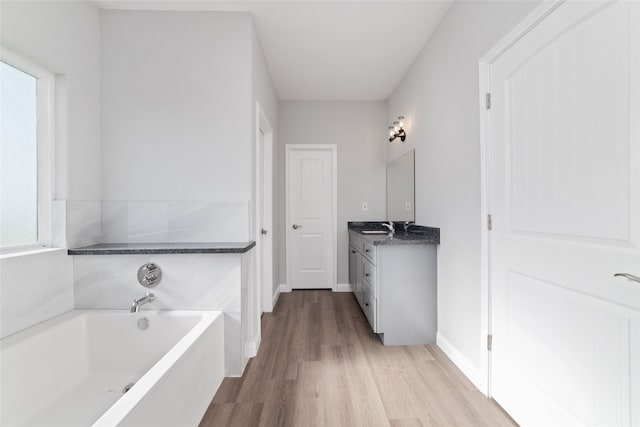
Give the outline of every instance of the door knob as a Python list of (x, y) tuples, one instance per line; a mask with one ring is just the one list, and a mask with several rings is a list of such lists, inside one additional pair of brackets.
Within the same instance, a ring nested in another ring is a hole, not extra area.
[(293, 224), (292, 227), (294, 230), (299, 229), (297, 228), (302, 228), (302, 226), (301, 225)]
[(261, 233), (262, 235), (266, 235), (268, 232), (267, 230), (263, 229), (261, 229)]
[(615, 276), (613, 277), (623, 277), (636, 282), (640, 282), (640, 277), (631, 274), (625, 273), (617, 273), (613, 275)]

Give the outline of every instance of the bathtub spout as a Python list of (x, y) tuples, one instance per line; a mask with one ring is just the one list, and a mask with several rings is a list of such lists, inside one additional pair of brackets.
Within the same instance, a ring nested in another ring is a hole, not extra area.
[(130, 311), (132, 313), (137, 313), (139, 310), (140, 306), (141, 306), (147, 303), (152, 302), (155, 300), (155, 295), (152, 293), (147, 293), (145, 296), (139, 299), (134, 299), (131, 306)]

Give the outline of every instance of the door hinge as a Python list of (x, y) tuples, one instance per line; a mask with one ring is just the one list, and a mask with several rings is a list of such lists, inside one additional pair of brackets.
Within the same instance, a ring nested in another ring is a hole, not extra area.
[(487, 349), (488, 351), (492, 351), (492, 335), (488, 335), (487, 338)]
[(492, 229), (492, 216), (493, 215), (489, 214), (487, 216), (487, 228), (490, 232)]
[(488, 110), (491, 109), (491, 93), (486, 93), (485, 100), (486, 109)]

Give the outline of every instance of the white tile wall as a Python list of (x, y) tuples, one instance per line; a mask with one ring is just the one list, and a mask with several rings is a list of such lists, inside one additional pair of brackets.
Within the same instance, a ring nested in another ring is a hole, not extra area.
[(228, 242), (249, 240), (248, 229), (249, 207), (247, 202), (170, 202), (168, 208), (169, 240), (173, 242), (189, 242), (202, 241), (203, 237), (208, 241)]
[(52, 213), (51, 230), (52, 234), (51, 239), (51, 246), (57, 248), (62, 248), (66, 247), (67, 239), (66, 232), (67, 228), (66, 211), (66, 200), (54, 200), (51, 205)]
[[(241, 273), (241, 254), (154, 254), (149, 255), (89, 255), (73, 256), (74, 272), (74, 293), (75, 309), (128, 309), (133, 299), (143, 297), (147, 291), (156, 294), (156, 300), (144, 308), (167, 310), (187, 310), (191, 309), (240, 311)], [(144, 287), (137, 282), (137, 273), (139, 266), (149, 262), (155, 262), (162, 270), (162, 280), (158, 285), (150, 289)]]
[(225, 372), (226, 376), (241, 376), (245, 363), (245, 362), (242, 350), (242, 316), (240, 311), (228, 311), (224, 313), (224, 329), (225, 351)]
[(101, 224), (101, 205), (100, 201), (85, 201), (57, 200), (52, 202), (52, 236), (51, 243), (52, 247), (60, 248), (71, 247), (78, 247), (90, 245), (101, 242), (102, 237)]
[(101, 220), (102, 234), (102, 242), (113, 243), (123, 243), (128, 241), (128, 208), (126, 202), (102, 202), (102, 216)]
[[(158, 299), (142, 309), (163, 309), (186, 310), (191, 309), (218, 310), (225, 311), (226, 375), (240, 375), (246, 362), (242, 343), (247, 338), (247, 278), (242, 269), (247, 267), (247, 254), (199, 254), (68, 256), (65, 249), (15, 256), (5, 256), (0, 260), (2, 269), (0, 293), (1, 324), (0, 333), (5, 336), (75, 308), (82, 309), (128, 309), (133, 299), (142, 297), (147, 291), (152, 291)], [(85, 246), (102, 242), (200, 242), (205, 241), (240, 242), (249, 240), (250, 207), (248, 202), (152, 201), (111, 202), (60, 200), (52, 204), (52, 245), (62, 248)], [(158, 286), (149, 290), (138, 284), (136, 275), (139, 267), (146, 262), (155, 262), (163, 269), (163, 280)]]
[[(242, 295), (246, 290), (246, 280), (241, 268), (246, 268), (246, 254), (154, 254), (150, 255), (105, 255), (73, 256), (74, 272), (75, 277), (74, 292), (75, 309), (129, 309), (134, 298), (140, 298), (150, 291), (155, 294), (157, 300), (142, 307), (142, 311), (150, 309), (173, 310), (220, 310), (225, 312), (225, 376), (240, 376), (247, 361), (243, 354), (243, 337), (246, 326), (242, 312), (247, 308)], [(150, 289), (141, 286), (137, 281), (137, 269), (146, 262), (153, 262), (160, 266), (163, 275), (160, 284)]]
[(52, 249), (33, 252), (24, 252), (12, 255), (3, 255), (0, 260), (0, 338), (8, 335), (63, 313), (73, 308), (73, 289), (72, 260), (67, 254), (66, 249)]
[(106, 243), (139, 242), (201, 242), (205, 241), (228, 242), (249, 241), (249, 202), (162, 201), (110, 201), (102, 203), (102, 241)]
[(76, 201), (68, 200), (66, 204), (66, 227), (67, 247), (78, 247), (92, 245), (101, 241), (101, 205), (100, 201)]
[(168, 202), (129, 202), (127, 205), (127, 222), (128, 242), (168, 242), (168, 211), (167, 213)]

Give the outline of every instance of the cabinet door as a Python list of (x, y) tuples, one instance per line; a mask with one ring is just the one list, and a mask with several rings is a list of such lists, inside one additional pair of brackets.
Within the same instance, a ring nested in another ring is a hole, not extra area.
[(377, 298), (377, 287), (376, 285), (377, 267), (370, 262), (366, 257), (362, 257), (362, 261), (361, 263), (362, 267), (361, 276), (362, 279), (361, 284), (362, 282), (361, 290), (365, 293), (370, 293), (373, 298)]
[(360, 273), (360, 256), (353, 246), (350, 245), (349, 250), (349, 281), (353, 292), (359, 302), (361, 301), (360, 288), (361, 288), (359, 279)]

